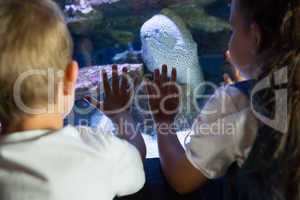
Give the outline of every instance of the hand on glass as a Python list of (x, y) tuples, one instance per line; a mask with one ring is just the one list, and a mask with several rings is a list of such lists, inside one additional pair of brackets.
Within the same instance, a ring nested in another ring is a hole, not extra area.
[(148, 96), (150, 109), (154, 120), (156, 124), (167, 123), (173, 123), (179, 111), (180, 101), (180, 87), (176, 84), (177, 74), (176, 69), (172, 68), (171, 78), (169, 79), (167, 75), (168, 69), (167, 65), (163, 65), (161, 74), (158, 68), (155, 70), (153, 75), (155, 81), (147, 83)]
[[(123, 68), (121, 77), (118, 73), (118, 69), (117, 65), (113, 65), (112, 68), (112, 86), (110, 86), (107, 73), (105, 70), (102, 71), (103, 85), (105, 97), (103, 101), (104, 102), (97, 102), (94, 100), (89, 99), (89, 101), (93, 103), (92, 104), (98, 108), (113, 121), (117, 122), (123, 117), (127, 117), (129, 114), (129, 110), (132, 98), (132, 93), (129, 86), (129, 81), (128, 70), (127, 68)], [(97, 94), (101, 94), (99, 90)], [(100, 91), (100, 86), (99, 89)]]

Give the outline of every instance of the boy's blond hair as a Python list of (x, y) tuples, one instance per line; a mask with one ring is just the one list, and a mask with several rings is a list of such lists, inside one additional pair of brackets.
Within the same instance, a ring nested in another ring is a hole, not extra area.
[[(21, 115), (25, 114), (16, 101), (15, 95), (20, 96), (23, 104), (29, 107), (35, 104), (43, 105), (47, 105), (49, 92), (48, 87), (48, 82), (49, 78), (47, 74), (43, 75), (36, 75), (43, 72), (48, 74), (49, 70), (56, 72), (65, 68), (71, 60), (73, 47), (70, 35), (66, 26), (63, 15), (59, 7), (52, 0), (0, 0), (0, 94), (0, 121), (8, 121), (17, 120)], [(16, 84), (21, 84), (19, 95), (16, 90)], [(22, 83), (16, 83), (18, 80)]]

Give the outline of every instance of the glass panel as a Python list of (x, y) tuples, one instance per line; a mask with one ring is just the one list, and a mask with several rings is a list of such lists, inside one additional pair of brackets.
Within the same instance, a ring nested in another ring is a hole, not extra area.
[[(85, 79), (95, 85), (99, 84), (98, 71), (103, 65), (115, 63), (122, 64), (143, 64), (144, 75), (152, 69), (156, 63), (165, 62), (164, 64), (174, 65), (180, 73), (184, 74), (189, 66), (192, 70), (192, 79), (199, 82), (208, 81), (220, 85), (223, 81), (223, 73), (228, 71), (224, 59), (224, 54), (227, 49), (227, 45), (230, 33), (230, 27), (228, 23), (229, 13), (228, 1), (223, 0), (56, 0), (64, 11), (74, 42), (74, 57), (79, 63), (82, 70), (80, 80), (82, 85)], [(84, 90), (83, 95), (78, 90), (77, 95), (76, 107), (93, 110), (87, 115), (82, 115), (75, 111), (75, 115), (69, 117), (69, 123), (74, 124), (84, 123), (93, 127), (105, 124), (108, 120), (81, 98), (86, 94)], [(189, 122), (180, 125), (179, 130), (185, 130), (191, 127), (192, 122), (198, 112), (192, 109), (191, 113), (187, 111), (181, 116)], [(147, 134), (147, 144), (153, 147), (152, 156), (157, 155), (156, 146), (152, 144), (156, 137), (151, 128), (142, 132)], [(148, 118), (136, 111), (135, 115), (136, 123), (142, 123)], [(204, 104), (205, 99), (198, 99), (197, 102), (200, 107)], [(213, 88), (207, 87), (204, 93), (213, 93)], [(169, 19), (163, 17), (151, 18), (160, 13)], [(181, 83), (185, 84), (188, 79), (183, 77)], [(184, 100), (186, 106), (190, 104), (189, 100)], [(90, 79), (84, 76), (93, 74)], [(86, 67), (97, 66), (91, 69)], [(184, 134), (179, 137), (184, 139)]]

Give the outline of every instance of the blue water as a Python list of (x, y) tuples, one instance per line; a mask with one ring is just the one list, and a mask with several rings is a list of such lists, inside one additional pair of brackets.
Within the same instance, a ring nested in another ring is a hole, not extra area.
[[(129, 28), (128, 29), (129, 23), (117, 23), (112, 20), (109, 24), (110, 19), (114, 19), (117, 17), (123, 17), (134, 16), (138, 18), (142, 18), (145, 21), (155, 14), (157, 14), (164, 8), (163, 4), (159, 5), (156, 7), (144, 7), (141, 11), (133, 10), (131, 5), (126, 5), (126, 2), (130, 2), (130, 0), (126, 1), (121, 0), (121, 1), (115, 4), (102, 6), (102, 7), (97, 8), (103, 13), (104, 19), (101, 26), (103, 25), (104, 33), (100, 28), (87, 32), (76, 33), (71, 31), (74, 42), (75, 49), (74, 52), (74, 59), (77, 60), (81, 68), (87, 66), (96, 65), (113, 64), (113, 58), (116, 54), (121, 53), (129, 49), (134, 50), (141, 50), (141, 41), (139, 35), (139, 27), (133, 30)], [(229, 70), (225, 68), (224, 53), (227, 49), (227, 40), (228, 42), (230, 32), (212, 33), (208, 33), (200, 29), (195, 29), (190, 31), (198, 45), (198, 49), (200, 64), (201, 68), (202, 68), (205, 80), (220, 86), (223, 81), (223, 74)], [(104, 115), (84, 100), (76, 100), (76, 108), (69, 117), (69, 124), (78, 125), (85, 125), (93, 127), (97, 127), (105, 119)], [(203, 7), (204, 10), (210, 15), (218, 18), (224, 21), (228, 21), (229, 15), (229, 10), (228, 1), (222, 0), (217, 0), (212, 3)], [(110, 39), (109, 32), (114, 30), (123, 31), (128, 31), (133, 33), (135, 37), (129, 44), (122, 44)], [(65, 2), (69, 3), (73, 0), (58, 0), (63, 8)], [(213, 88), (206, 88), (205, 94), (211, 94), (214, 92)], [(200, 107), (204, 105), (206, 100), (204, 99), (199, 99), (198, 103)], [(90, 109), (89, 113), (85, 115), (81, 114), (80, 110)], [(84, 50), (82, 50), (82, 45), (87, 45)]]

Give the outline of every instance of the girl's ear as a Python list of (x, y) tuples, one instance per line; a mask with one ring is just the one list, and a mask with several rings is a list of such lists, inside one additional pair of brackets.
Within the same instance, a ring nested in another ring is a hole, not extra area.
[(254, 48), (255, 52), (258, 52), (262, 44), (262, 32), (260, 28), (256, 23), (252, 23), (251, 26), (251, 34), (253, 41)]

